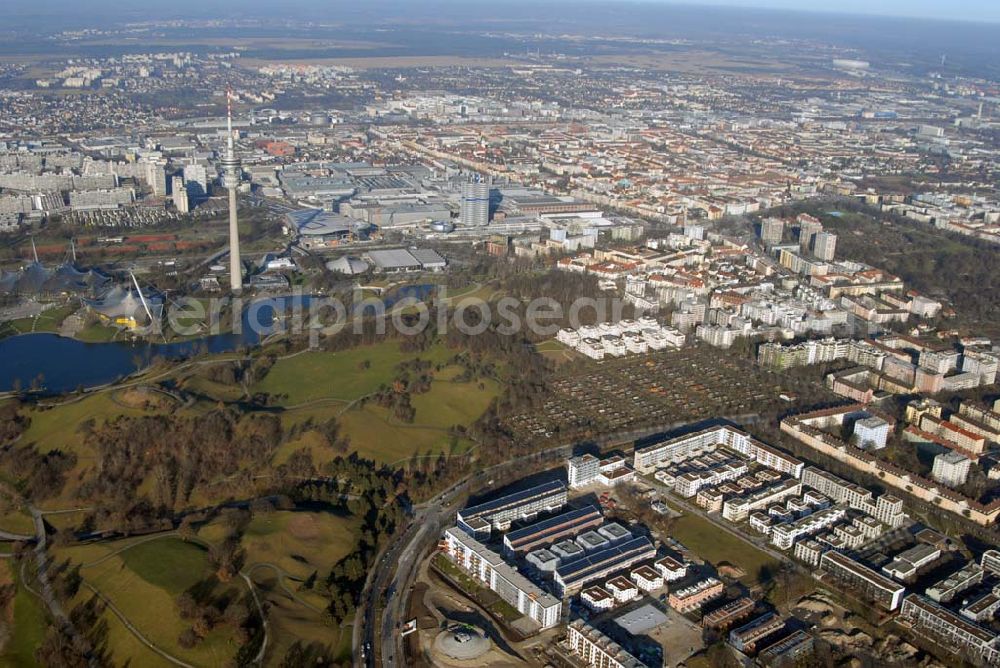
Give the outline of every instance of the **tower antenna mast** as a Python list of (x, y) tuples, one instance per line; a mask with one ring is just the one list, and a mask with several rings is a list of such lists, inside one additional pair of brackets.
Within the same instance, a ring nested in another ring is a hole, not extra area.
[(227, 91), (227, 142), (226, 153), (222, 160), (225, 186), (228, 190), (229, 210), (230, 272), (230, 285), (232, 292), (237, 293), (242, 290), (242, 266), (240, 258), (237, 201), (237, 190), (240, 180), (240, 159), (236, 156), (232, 118), (232, 91), (230, 87)]

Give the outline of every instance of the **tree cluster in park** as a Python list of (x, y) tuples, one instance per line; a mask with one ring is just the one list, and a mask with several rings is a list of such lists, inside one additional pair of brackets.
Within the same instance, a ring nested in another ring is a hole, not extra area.
[(328, 480), (304, 483), (295, 491), (295, 498), (303, 502), (320, 503), (348, 512), (361, 522), (360, 537), (352, 551), (337, 562), (326, 575), (315, 578), (310, 588), (328, 594), (330, 601), (326, 613), (332, 622), (339, 624), (350, 617), (358, 604), (367, 574), (372, 567), (380, 545), (403, 522), (408, 501), (400, 492), (402, 473), (353, 455), (346, 458), (338, 457), (327, 466)]
[[(436, 454), (430, 452), (422, 453), (414, 452), (405, 468), (406, 489), (409, 497), (416, 500), (425, 500), (430, 498), (442, 489), (446, 489), (466, 475), (469, 469), (469, 458), (462, 456), (447, 456), (443, 451)], [(458, 446), (458, 439), (464, 436), (464, 428), (454, 427), (450, 446), (453, 452)], [(476, 456), (481, 456), (477, 449)]]
[(501, 392), (484, 413), (469, 429), (469, 435), (485, 447), (480, 449), (482, 456), (500, 461), (510, 456), (530, 452), (536, 444), (514, 439), (505, 425), (505, 418), (525, 410), (539, 409), (549, 395), (548, 383), (552, 373), (551, 364), (535, 350), (534, 345), (521, 334), (506, 334), (489, 327), (480, 334), (464, 333), (453, 327), (443, 339), (450, 349), (463, 351), (459, 358), (469, 375), (500, 369)]
[(22, 405), (19, 400), (15, 399), (0, 403), (0, 444), (7, 444), (17, 439), (27, 430), (31, 423), (31, 418), (21, 411)]
[(175, 602), (179, 617), (190, 625), (182, 631), (178, 639), (178, 644), (185, 649), (190, 649), (198, 645), (213, 631), (221, 627), (229, 627), (234, 631), (239, 642), (246, 643), (252, 638), (259, 623), (259, 617), (253, 612), (255, 605), (249, 592), (232, 588), (220, 588), (213, 578), (198, 583), (188, 590), (177, 596)]
[(83, 582), (80, 564), (72, 565), (68, 558), (60, 563), (50, 568), (49, 575), (53, 590), (57, 597), (64, 603), (71, 601), (78, 593)]
[(180, 634), (178, 642), (181, 646), (189, 649), (197, 645), (215, 629), (221, 626), (228, 626), (234, 631), (241, 645), (247, 645), (258, 633), (261, 623), (251, 594), (243, 589), (242, 584), (235, 586), (227, 586), (240, 571), (245, 561), (246, 553), (240, 542), (253, 514), (247, 510), (231, 508), (222, 511), (219, 523), (223, 529), (223, 537), (208, 548), (208, 560), (215, 570), (212, 575), (196, 583), (176, 597), (175, 601), (180, 618), (191, 625)]
[(413, 423), (417, 412), (411, 403), (411, 395), (427, 393), (431, 390), (433, 379), (432, 362), (416, 358), (400, 363), (397, 367), (397, 374), (391, 384), (382, 386), (374, 393), (372, 400), (378, 405), (391, 411), (392, 415), (398, 420), (405, 423)]
[[(78, 494), (81, 499), (99, 502), (102, 507), (112, 509), (129, 509), (144, 499), (154, 507), (169, 511), (186, 506), (196, 489), (217, 479), (235, 475), (245, 469), (259, 470), (269, 463), (274, 453), (283, 441), (283, 430), (278, 416), (262, 413), (243, 415), (229, 408), (220, 408), (198, 415), (117, 416), (99, 426), (92, 426), (85, 436), (85, 443), (97, 453), (96, 469), (81, 483)], [(144, 497), (139, 490), (150, 476), (153, 482)]]
[(54, 450), (44, 453), (39, 452), (36, 447), (22, 447), (8, 446), (0, 450), (0, 468), (7, 478), (14, 481), (19, 492), (28, 498), (34, 500), (42, 500), (58, 496), (66, 481), (66, 475), (75, 466), (77, 459), (75, 454)]
[(68, 624), (52, 624), (46, 630), (41, 643), (35, 650), (34, 657), (37, 663), (45, 668), (74, 668), (111, 667), (115, 665), (108, 646), (108, 623), (105, 616), (106, 604), (95, 595), (73, 607), (68, 616)]

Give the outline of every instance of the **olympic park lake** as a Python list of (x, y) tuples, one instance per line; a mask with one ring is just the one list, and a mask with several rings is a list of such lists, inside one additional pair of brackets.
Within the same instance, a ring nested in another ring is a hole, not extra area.
[[(37, 379), (41, 378), (41, 385), (47, 393), (59, 394), (114, 382), (136, 372), (155, 358), (180, 359), (203, 353), (220, 354), (257, 346), (282, 326), (279, 315), (290, 309), (307, 309), (313, 297), (307, 296), (265, 298), (251, 301), (242, 316), (242, 326), (238, 332), (221, 333), (170, 343), (116, 341), (99, 343), (90, 343), (49, 333), (32, 333), (13, 336), (0, 340), (0, 392), (12, 391), (17, 384), (26, 389)], [(425, 299), (433, 290), (433, 285), (405, 286), (382, 300), (387, 310), (404, 298)]]

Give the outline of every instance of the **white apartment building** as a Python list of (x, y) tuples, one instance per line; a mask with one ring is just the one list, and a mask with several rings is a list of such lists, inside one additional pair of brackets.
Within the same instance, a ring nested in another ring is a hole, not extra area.
[(749, 328), (733, 328), (728, 326), (714, 325), (699, 325), (696, 329), (696, 337), (711, 346), (726, 349), (730, 348), (738, 338), (749, 333)]
[(556, 335), (556, 340), (570, 347), (576, 347), (579, 343), (581, 339), (581, 336), (579, 332), (570, 328), (564, 328), (559, 330)]
[(726, 520), (736, 523), (746, 520), (753, 511), (765, 508), (772, 504), (777, 503), (790, 496), (801, 494), (802, 484), (797, 480), (792, 479), (783, 481), (747, 496), (728, 499), (724, 502), (722, 515)]
[(806, 563), (811, 566), (816, 567), (819, 565), (824, 549), (822, 545), (814, 540), (808, 539), (799, 541), (794, 544), (794, 556), (798, 559)]
[(962, 366), (962, 372), (969, 373), (979, 377), (979, 385), (987, 385), (995, 383), (997, 378), (1000, 361), (996, 354), (971, 350), (966, 350), (963, 355)]
[(751, 529), (763, 535), (770, 536), (775, 525), (775, 521), (773, 517), (760, 511), (755, 511), (749, 514), (749, 525)]
[(506, 531), (514, 520), (529, 519), (542, 512), (557, 510), (565, 504), (568, 498), (566, 486), (560, 481), (556, 480), (498, 498), (491, 501), (466, 508), (458, 512), (457, 521), (460, 528), (471, 535), (478, 536), (484, 534), (488, 536), (492, 529)]
[[(669, 556), (665, 556), (654, 563), (654, 567), (661, 573), (666, 582), (672, 582), (683, 578), (687, 573), (687, 568), (685, 564)], [(998, 564), (1000, 564), (1000, 554), (997, 555)]]
[(950, 487), (957, 487), (962, 485), (966, 482), (972, 463), (970, 459), (955, 451), (949, 451), (935, 456), (931, 476), (933, 480)]
[(70, 192), (69, 197), (70, 209), (77, 210), (115, 209), (135, 203), (135, 191), (131, 188), (120, 187), (111, 189), (97, 190), (75, 190)]
[(901, 611), (901, 617), (911, 623), (917, 633), (928, 636), (944, 646), (960, 651), (964, 650), (987, 665), (994, 665), (1000, 662), (1000, 636), (916, 594), (911, 594), (904, 599)]
[(853, 434), (857, 441), (859, 448), (877, 450), (885, 447), (890, 429), (889, 424), (884, 420), (876, 416), (871, 416), (855, 421)]
[(605, 357), (606, 349), (601, 339), (588, 337), (581, 339), (577, 346), (577, 351), (592, 359), (601, 360)]
[(190, 213), (190, 205), (187, 191), (181, 176), (174, 176), (172, 179), (172, 197), (173, 203), (178, 212), (183, 213)]
[(645, 354), (652, 350), (662, 350), (671, 346), (680, 348), (685, 342), (685, 335), (670, 327), (662, 327), (652, 318), (644, 317), (637, 320), (623, 320), (619, 322), (604, 322), (593, 325), (583, 326), (575, 330), (566, 328), (560, 330), (555, 337), (558, 341), (593, 359), (602, 359), (607, 355), (618, 357), (628, 354)]
[(647, 668), (644, 664), (627, 652), (619, 645), (582, 619), (572, 620), (568, 627), (567, 644), (570, 650), (585, 666), (597, 668)]
[(597, 612), (613, 609), (616, 605), (615, 597), (603, 587), (594, 585), (581, 591), (580, 598), (581, 602), (590, 609)]
[(636, 584), (641, 589), (646, 592), (650, 592), (663, 587), (665, 582), (663, 574), (655, 568), (647, 564), (643, 564), (635, 568), (630, 572), (629, 576)]
[(600, 340), (604, 348), (605, 354), (615, 357), (622, 357), (628, 352), (624, 341), (620, 335), (610, 334), (604, 334)]
[(627, 352), (635, 354), (643, 354), (647, 353), (649, 348), (648, 343), (642, 334), (635, 332), (625, 332), (622, 336)]
[(648, 350), (663, 350), (667, 348), (671, 345), (666, 335), (658, 329), (647, 329), (642, 331), (642, 335)]
[(813, 243), (813, 253), (816, 258), (820, 260), (829, 262), (834, 260), (837, 241), (837, 235), (829, 232), (820, 232), (815, 235)]
[(935, 373), (944, 374), (958, 369), (960, 365), (961, 355), (958, 351), (952, 350), (935, 350), (925, 349), (920, 352), (918, 362), (920, 367), (931, 371)]
[(981, 568), (989, 572), (994, 575), (1000, 575), (1000, 551), (992, 549), (984, 552), (981, 561)]
[(567, 473), (569, 486), (574, 489), (586, 486), (595, 483), (600, 471), (600, 460), (592, 454), (586, 454), (571, 458), (567, 462)]
[(559, 623), (562, 607), (562, 602), (541, 589), (504, 561), (501, 556), (456, 527), (451, 527), (444, 532), (445, 554), (457, 565), (493, 591), (520, 612), (537, 622), (542, 629), (554, 627)]
[(633, 600), (639, 596), (639, 588), (637, 584), (631, 580), (623, 576), (619, 576), (609, 580), (605, 583), (605, 587), (614, 597), (617, 602), (622, 603), (626, 603)]
[(815, 467), (808, 467), (803, 471), (802, 482), (827, 496), (835, 502), (845, 504), (851, 508), (863, 512), (881, 522), (895, 528), (901, 525), (905, 518), (901, 500), (888, 494), (882, 495), (876, 500), (871, 491)]
[(949, 603), (954, 600), (962, 593), (982, 583), (985, 575), (984, 568), (974, 563), (966, 563), (961, 569), (926, 588), (925, 593), (927, 597), (939, 603)]
[(657, 468), (679, 463), (694, 457), (713, 452), (720, 446), (725, 446), (758, 463), (779, 472), (796, 477), (800, 476), (804, 464), (798, 460), (752, 438), (749, 434), (727, 425), (702, 430), (635, 450), (633, 466), (640, 473), (652, 473)]
[(771, 533), (771, 542), (780, 549), (787, 550), (791, 548), (798, 539), (818, 533), (825, 528), (843, 520), (847, 515), (847, 508), (843, 506), (834, 506), (815, 512), (794, 522), (773, 526)]
[(189, 193), (191, 199), (196, 201), (208, 194), (208, 176), (206, 168), (203, 164), (190, 164), (183, 167), (183, 178)]
[(694, 497), (702, 487), (712, 487), (728, 480), (734, 480), (747, 473), (749, 469), (744, 462), (729, 462), (706, 470), (686, 473), (676, 478), (674, 489), (676, 493), (685, 498)]
[(663, 327), (660, 331), (669, 345), (680, 348), (685, 344), (686, 340), (684, 333), (672, 327)]

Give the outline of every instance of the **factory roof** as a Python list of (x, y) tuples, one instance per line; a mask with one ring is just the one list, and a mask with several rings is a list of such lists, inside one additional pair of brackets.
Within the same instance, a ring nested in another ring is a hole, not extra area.
[(624, 629), (630, 634), (634, 636), (643, 634), (662, 625), (668, 621), (668, 617), (662, 612), (651, 604), (647, 604), (618, 617), (614, 620), (616, 624)]
[(389, 249), (387, 250), (373, 250), (368, 253), (368, 256), (377, 269), (383, 270), (388, 269), (413, 268), (420, 268), (421, 262), (408, 251), (404, 249)]
[(638, 537), (620, 544), (608, 547), (583, 557), (565, 563), (557, 568), (557, 574), (564, 583), (579, 581), (591, 576), (601, 571), (605, 571), (618, 565), (624, 566), (626, 562), (640, 552), (653, 552), (653, 547), (647, 537)]
[(294, 211), (286, 214), (286, 220), (295, 227), (300, 235), (309, 236), (322, 236), (332, 234), (343, 234), (355, 230), (367, 229), (367, 224), (349, 217), (329, 212), (319, 209), (304, 209), (306, 210)]
[(512, 545), (526, 540), (531, 541), (546, 534), (557, 532), (567, 525), (571, 526), (585, 523), (601, 517), (600, 511), (593, 506), (588, 505), (582, 508), (569, 510), (552, 517), (532, 524), (523, 528), (508, 532), (505, 537), (506, 542)]
[(446, 260), (436, 251), (432, 249), (426, 249), (414, 248), (408, 252), (423, 266), (440, 265), (442, 266), (446, 264)]
[(365, 261), (358, 258), (346, 256), (332, 260), (326, 263), (326, 268), (331, 271), (351, 275), (363, 273), (370, 267)]

